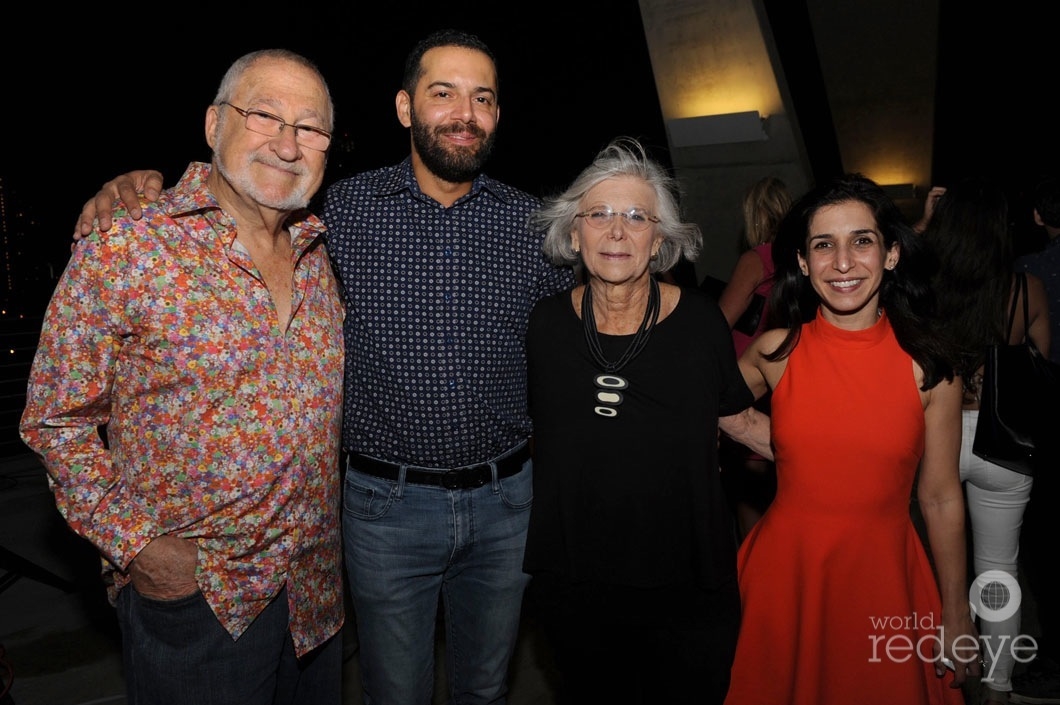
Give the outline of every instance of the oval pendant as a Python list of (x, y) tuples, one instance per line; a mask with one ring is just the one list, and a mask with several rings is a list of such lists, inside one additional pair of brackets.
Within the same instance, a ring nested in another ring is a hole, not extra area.
[(602, 389), (617, 389), (619, 390), (628, 388), (628, 381), (621, 376), (609, 374), (600, 374), (593, 379), (596, 386)]

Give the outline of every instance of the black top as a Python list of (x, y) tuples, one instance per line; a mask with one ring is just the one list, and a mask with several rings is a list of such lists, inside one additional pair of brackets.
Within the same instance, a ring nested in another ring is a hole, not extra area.
[[(638, 587), (697, 583), (709, 589), (732, 579), (735, 574), (735, 542), (732, 522), (721, 490), (717, 457), (717, 417), (737, 413), (754, 401), (738, 370), (730, 330), (716, 303), (698, 290), (684, 288), (676, 309), (656, 326), (644, 350), (618, 373), (630, 383), (613, 417), (598, 414), (594, 378), (599, 374), (587, 347), (580, 318), (574, 313), (569, 291), (541, 300), (532, 312), (527, 337), (530, 407), (534, 430), (534, 500), (525, 555), (525, 569), (530, 573), (551, 571), (574, 581), (593, 581)], [(599, 336), (606, 359), (618, 360), (633, 336)]]
[(1015, 267), (1016, 271), (1026, 271), (1038, 276), (1042, 281), (1047, 292), (1050, 323), (1050, 359), (1054, 362), (1060, 363), (1060, 237), (1052, 239), (1041, 251), (1025, 255), (1016, 260)]

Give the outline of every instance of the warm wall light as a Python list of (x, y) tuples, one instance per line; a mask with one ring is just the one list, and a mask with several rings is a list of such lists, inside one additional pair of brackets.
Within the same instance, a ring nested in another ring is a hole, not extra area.
[(767, 140), (768, 136), (764, 130), (763, 119), (757, 110), (733, 113), (668, 120), (667, 125), (672, 146), (677, 147), (688, 147)]
[(895, 201), (916, 199), (916, 189), (915, 184), (905, 183), (893, 184), (881, 185), (882, 190), (890, 199)]

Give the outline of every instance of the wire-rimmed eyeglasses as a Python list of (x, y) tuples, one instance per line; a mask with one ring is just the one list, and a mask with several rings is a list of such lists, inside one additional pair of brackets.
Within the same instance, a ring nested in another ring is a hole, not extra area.
[(279, 135), (285, 127), (291, 126), (294, 130), (296, 144), (318, 151), (325, 151), (329, 148), (332, 137), (331, 133), (318, 127), (308, 125), (287, 123), (281, 118), (273, 114), (259, 110), (243, 109), (223, 100), (219, 105), (226, 105), (232, 108), (245, 118), (245, 128), (253, 132), (271, 137)]
[(597, 229), (603, 229), (611, 226), (615, 216), (622, 216), (628, 229), (635, 232), (647, 230), (653, 223), (659, 223), (660, 219), (641, 209), (633, 208), (625, 212), (617, 212), (608, 206), (597, 206), (576, 214), (576, 217), (584, 218), (586, 223), (591, 227)]

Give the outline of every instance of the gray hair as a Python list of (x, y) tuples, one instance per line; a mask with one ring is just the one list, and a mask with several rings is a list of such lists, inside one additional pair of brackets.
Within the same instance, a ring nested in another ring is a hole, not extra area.
[(543, 207), (531, 216), (531, 225), (535, 231), (545, 231), (542, 251), (554, 264), (571, 266), (580, 263), (580, 255), (573, 250), (570, 235), (582, 199), (586, 193), (602, 182), (612, 178), (630, 176), (644, 180), (654, 189), (657, 203), (654, 215), (660, 219), (655, 227), (662, 240), (657, 257), (650, 262), (649, 269), (652, 273), (669, 270), (676, 265), (682, 256), (691, 261), (695, 260), (702, 246), (703, 238), (698, 224), (681, 222), (679, 204), (680, 188), (677, 182), (662, 165), (649, 157), (641, 144), (633, 138), (621, 137), (615, 139), (597, 154), (590, 165), (579, 174), (568, 188), (559, 195), (546, 199)]
[(223, 77), (212, 105), (230, 102), (244, 73), (256, 63), (261, 60), (271, 59), (291, 62), (303, 67), (316, 74), (324, 88), (327, 104), (326, 125), (324, 129), (331, 131), (334, 126), (334, 105), (327, 82), (316, 65), (310, 60), (302, 55), (287, 49), (276, 48), (258, 50), (247, 53), (235, 60), (230, 66)]

